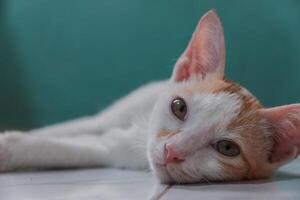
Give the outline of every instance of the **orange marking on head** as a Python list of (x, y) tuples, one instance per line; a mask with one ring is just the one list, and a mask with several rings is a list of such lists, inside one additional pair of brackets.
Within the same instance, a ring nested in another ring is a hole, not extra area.
[[(203, 80), (179, 90), (177, 93), (186, 93), (190, 95), (200, 93), (211, 93), (215, 94), (223, 92), (237, 95), (237, 96), (241, 103), (241, 108), (236, 118), (234, 118), (228, 126), (227, 130), (235, 134), (237, 143), (241, 146), (243, 152), (242, 161), (235, 166), (223, 158), (221, 161), (224, 173), (228, 173), (228, 179), (237, 180), (247, 179), (266, 178), (271, 176), (277, 169), (268, 164), (268, 156), (273, 144), (270, 139), (269, 126), (265, 118), (261, 115), (259, 111), (262, 107), (259, 101), (250, 93), (237, 83), (224, 79), (219, 79), (212, 74), (208, 74)], [(165, 133), (161, 135), (167, 134)]]
[[(242, 104), (240, 111), (236, 118), (231, 122), (227, 128), (230, 131), (236, 133), (238, 142), (243, 149), (243, 153), (242, 158), (243, 162), (242, 166), (237, 166), (234, 168), (223, 163), (224, 170), (229, 171), (229, 172), (233, 171), (239, 175), (234, 177), (240, 177), (240, 179), (248, 179), (263, 178), (271, 176), (275, 170), (270, 166), (268, 164), (268, 153), (272, 146), (272, 142), (270, 141), (267, 122), (260, 114), (259, 111), (262, 107), (259, 101), (250, 93), (246, 92), (246, 90), (236, 83), (232, 82), (228, 80), (224, 80), (222, 84), (215, 88), (214, 93), (223, 92), (227, 92), (231, 94), (237, 94)], [(240, 170), (247, 168), (249, 171)]]

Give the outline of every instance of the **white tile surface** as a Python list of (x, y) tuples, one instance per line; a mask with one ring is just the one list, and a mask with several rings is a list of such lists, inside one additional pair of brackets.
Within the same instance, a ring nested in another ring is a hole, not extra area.
[(168, 188), (164, 185), (157, 184), (154, 178), (150, 173), (145, 172), (110, 169), (90, 169), (70, 170), (37, 172), (30, 172), (8, 173), (0, 175), (0, 200), (39, 200), (43, 199), (48, 200), (91, 200), (95, 199), (99, 200), (130, 199), (130, 200), (155, 199), (158, 197), (163, 200), (169, 199), (173, 200), (180, 199), (180, 200), (199, 199), (211, 200), (218, 199), (229, 200), (242, 199), (270, 199), (274, 200), (295, 199), (300, 200), (300, 160), (285, 167), (271, 180), (255, 181), (236, 183), (223, 183), (191, 185), (186, 186), (182, 185), (173, 186)]
[[(66, 170), (58, 171), (36, 172), (9, 173), (0, 175), (0, 200), (41, 200), (39, 199), (52, 200), (57, 199), (66, 200), (70, 199), (91, 200), (95, 199), (99, 200), (112, 199), (128, 199), (132, 200), (137, 199), (146, 199), (151, 196), (153, 188), (157, 183), (150, 173), (134, 171), (110, 169), (83, 169), (81, 170)], [(157, 190), (158, 192), (163, 191), (166, 186), (159, 185)]]

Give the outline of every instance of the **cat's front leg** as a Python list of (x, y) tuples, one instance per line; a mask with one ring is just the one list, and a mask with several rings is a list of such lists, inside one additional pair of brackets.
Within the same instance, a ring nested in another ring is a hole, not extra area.
[(145, 145), (145, 136), (138, 127), (132, 127), (128, 129), (114, 129), (102, 135), (94, 134), (83, 134), (71, 137), (69, 135), (64, 137), (46, 137), (36, 134), (30, 134), (18, 132), (10, 132), (0, 135), (0, 171), (10, 171), (26, 169), (62, 168), (81, 167), (86, 167), (109, 166), (136, 169), (147, 168), (148, 164), (146, 156)]
[(19, 132), (11, 132), (0, 135), (0, 171), (11, 171), (27, 169), (60, 168), (81, 167), (104, 166), (108, 164), (108, 153), (103, 145), (97, 145), (97, 141), (99, 141), (100, 136), (90, 135), (85, 135), (76, 137), (56, 138), (43, 137)]

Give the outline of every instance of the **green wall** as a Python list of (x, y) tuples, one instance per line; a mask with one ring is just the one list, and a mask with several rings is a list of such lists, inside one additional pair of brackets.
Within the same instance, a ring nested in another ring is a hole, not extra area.
[(229, 0), (174, 0), (170, 1), (122, 0), (29, 0), (0, 0), (0, 128), (28, 128), (40, 126), (95, 113), (132, 89), (151, 80), (169, 78), (174, 63), (183, 50), (200, 16), (209, 9), (216, 8), (224, 24), (227, 48), (227, 73), (230, 78), (239, 82), (247, 87), (267, 106), (300, 102), (300, 0), (253, 0), (249, 1)]

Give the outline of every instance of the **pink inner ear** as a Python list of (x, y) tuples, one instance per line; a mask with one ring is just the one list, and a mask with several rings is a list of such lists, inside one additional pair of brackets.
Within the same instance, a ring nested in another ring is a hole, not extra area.
[(213, 11), (209, 11), (202, 17), (189, 43), (187, 48), (178, 60), (176, 64), (172, 79), (176, 81), (181, 81), (189, 79), (193, 75), (197, 76), (201, 75), (203, 79), (207, 73), (216, 73), (222, 79), (224, 75), (225, 55), (225, 48), (223, 30), (221, 23), (217, 14)]
[(286, 135), (281, 135), (281, 137), (274, 140), (274, 146), (270, 160), (273, 163), (278, 163), (281, 165), (286, 163), (293, 159), (297, 158), (300, 152), (300, 147), (299, 138), (298, 140), (294, 140), (291, 138), (284, 136)]
[(298, 156), (300, 152), (300, 104), (294, 104), (292, 105), (284, 106), (267, 109), (262, 109), (262, 113), (271, 124), (273, 128), (272, 129), (273, 131), (272, 136), (274, 141), (274, 145), (272, 154), (269, 161), (276, 163), (281, 163), (283, 164)]

